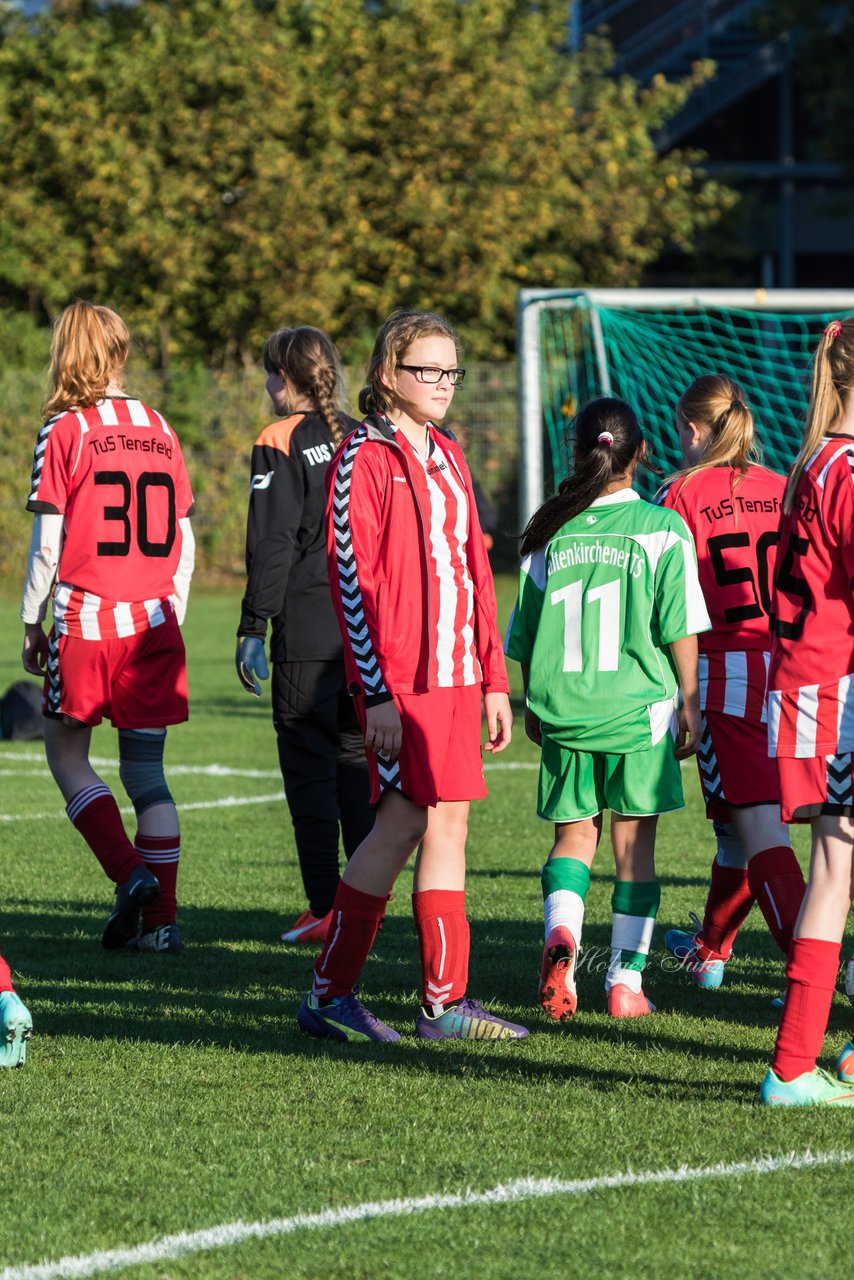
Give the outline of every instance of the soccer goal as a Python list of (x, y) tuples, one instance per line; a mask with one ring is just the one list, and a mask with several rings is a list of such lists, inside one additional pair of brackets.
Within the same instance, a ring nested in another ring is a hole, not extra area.
[[(610, 394), (628, 401), (637, 410), (657, 464), (666, 474), (680, 465), (673, 410), (682, 391), (698, 374), (728, 372), (743, 388), (755, 414), (766, 465), (785, 472), (796, 454), (809, 393), (811, 355), (823, 328), (832, 319), (854, 311), (854, 291), (767, 290), (576, 289), (570, 290), (522, 290), (517, 301), (521, 434), (520, 457), (520, 512), (523, 524), (567, 470), (569, 461), (569, 428), (576, 411), (589, 399)], [(637, 486), (649, 497), (659, 480), (640, 471)]]

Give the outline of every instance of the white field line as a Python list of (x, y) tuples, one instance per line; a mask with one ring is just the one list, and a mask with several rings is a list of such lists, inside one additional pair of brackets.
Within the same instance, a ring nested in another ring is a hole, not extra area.
[[(200, 776), (198, 777), (280, 780), (282, 774), (277, 770), (246, 770), (218, 764), (201, 766), (176, 765), (167, 767), (167, 775)], [(197, 811), (272, 803), (284, 800), (283, 791), (272, 794), (248, 797), (228, 796), (209, 801), (181, 802), (180, 812)], [(41, 821), (65, 818), (64, 809), (60, 806), (49, 811), (30, 813), (0, 813), (0, 823), (24, 821)], [(0, 778), (51, 777), (45, 765), (39, 768), (0, 768)], [(31, 753), (15, 753), (0, 749), (0, 759), (7, 763), (31, 766), (44, 757)], [(491, 770), (536, 770), (540, 767), (534, 762), (495, 762), (484, 766)], [(92, 765), (105, 771), (118, 772), (118, 761), (110, 758), (89, 757)], [(123, 815), (132, 816), (134, 811), (131, 806), (119, 807)]]
[(745, 1162), (631, 1172), (571, 1181), (523, 1178), (485, 1190), (434, 1194), (422, 1197), (370, 1202), (262, 1222), (232, 1222), (194, 1232), (178, 1233), (132, 1247), (93, 1252), (35, 1264), (16, 1265), (0, 1272), (0, 1280), (73, 1280), (133, 1266), (160, 1263), (211, 1250), (225, 1248), (247, 1241), (293, 1234), (298, 1231), (335, 1228), (375, 1219), (413, 1216), (432, 1211), (518, 1203), (534, 1199), (559, 1196), (576, 1197), (593, 1192), (776, 1173), (782, 1171), (842, 1165), (854, 1162), (854, 1152), (791, 1153), (781, 1156), (760, 1158)]
[[(221, 778), (231, 777), (251, 779), (279, 779), (281, 775), (279, 769), (263, 770), (241, 769), (217, 763), (206, 765), (167, 765), (167, 775), (179, 775)], [(26, 769), (12, 768), (0, 769), (0, 777), (23, 777), (50, 776), (43, 754), (17, 753), (0, 749), (0, 761), (12, 766), (23, 765), (40, 767)], [(539, 770), (539, 764), (533, 761), (497, 761), (484, 763), (485, 770)], [(118, 772), (118, 762), (117, 758), (90, 757), (90, 763), (95, 767)]]
[[(227, 796), (211, 801), (181, 803), (180, 810), (182, 814), (189, 811), (218, 809), (279, 802), (284, 800), (284, 793), (278, 792), (274, 794), (250, 797)], [(15, 814), (0, 814), (0, 823), (32, 821), (41, 821), (66, 818), (65, 810), (58, 799), (57, 808), (49, 811), (35, 813)], [(130, 806), (120, 807), (120, 813), (126, 816), (134, 816), (134, 809)]]

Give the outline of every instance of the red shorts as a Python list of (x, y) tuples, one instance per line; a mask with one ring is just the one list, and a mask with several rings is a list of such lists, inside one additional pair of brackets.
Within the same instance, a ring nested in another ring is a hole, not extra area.
[(57, 718), (68, 716), (87, 725), (97, 725), (106, 717), (119, 729), (155, 728), (184, 722), (188, 717), (188, 694), (184, 643), (175, 615), (171, 612), (161, 625), (127, 637), (105, 640), (93, 640), (51, 632), (49, 639), (49, 659), (43, 694), (43, 710), (45, 715)]
[[(482, 765), (481, 734), (482, 686), (478, 685), (434, 689), (422, 694), (394, 695), (402, 726), (402, 745), (398, 760), (388, 765), (372, 751), (367, 752), (371, 789), (371, 804), (377, 806), (385, 790), (396, 789), (419, 806), (434, 806), (439, 802), (482, 800), (487, 794)], [(354, 702), (364, 732), (365, 708), (360, 697)]]
[(781, 795), (781, 814), (783, 822), (805, 822), (822, 815), (851, 814), (854, 809), (854, 788), (852, 784), (852, 753), (844, 753), (833, 757), (801, 758), (777, 757), (774, 762), (778, 771)]
[(708, 818), (726, 822), (730, 817), (729, 809), (762, 804), (780, 804), (780, 785), (775, 761), (768, 756), (768, 737), (766, 724), (714, 711), (708, 710), (703, 713), (703, 734), (697, 755), (700, 778)]

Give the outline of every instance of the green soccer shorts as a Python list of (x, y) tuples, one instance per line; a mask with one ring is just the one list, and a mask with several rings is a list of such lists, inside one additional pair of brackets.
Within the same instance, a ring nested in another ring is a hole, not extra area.
[(621, 816), (649, 816), (684, 808), (680, 763), (674, 755), (674, 740), (669, 731), (654, 747), (628, 754), (590, 753), (562, 747), (544, 735), (538, 787), (538, 815), (554, 823), (572, 822), (594, 817), (606, 808)]

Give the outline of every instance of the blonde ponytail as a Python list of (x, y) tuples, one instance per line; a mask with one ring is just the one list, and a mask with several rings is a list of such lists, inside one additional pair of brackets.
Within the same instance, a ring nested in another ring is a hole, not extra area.
[(691, 422), (708, 428), (709, 435), (702, 459), (696, 464), (674, 473), (665, 483), (694, 476), (707, 468), (726, 465), (733, 469), (732, 485), (733, 490), (747, 472), (748, 467), (760, 461), (761, 451), (755, 438), (753, 414), (741, 387), (725, 374), (707, 374), (696, 378), (682, 394), (677, 405), (677, 414), (685, 422)]
[(784, 511), (791, 512), (800, 478), (822, 439), (843, 414), (845, 396), (854, 385), (854, 315), (842, 321), (836, 320), (830, 322), (824, 332), (815, 353), (813, 362), (811, 394), (806, 419), (802, 445), (788, 478), (784, 499)]

